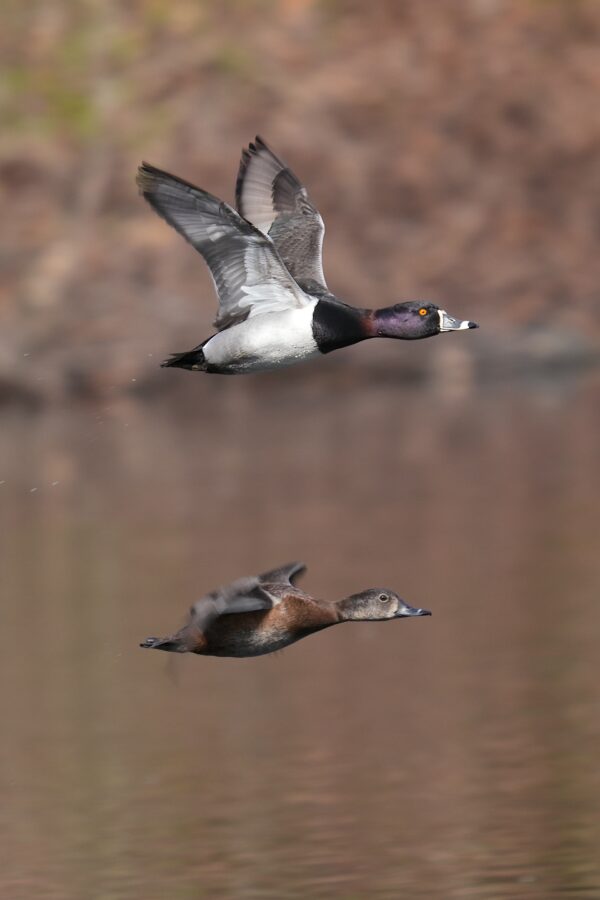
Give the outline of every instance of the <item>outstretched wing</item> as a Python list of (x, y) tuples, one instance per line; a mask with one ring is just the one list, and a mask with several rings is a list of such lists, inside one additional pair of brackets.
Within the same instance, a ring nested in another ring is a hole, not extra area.
[(294, 562), (273, 569), (258, 576), (258, 580), (260, 584), (266, 584), (281, 583), (294, 586), (296, 578), (302, 575), (306, 570), (306, 565), (301, 562)]
[(259, 136), (243, 151), (236, 186), (236, 204), (240, 215), (254, 224), (262, 232), (269, 235), (291, 275), (302, 286), (314, 283), (323, 290), (327, 289), (322, 267), (322, 245), (325, 228), (322, 218), (310, 199), (305, 188), (291, 170), (275, 155)]
[(143, 163), (138, 172), (137, 181), (141, 193), (158, 214), (180, 233), (204, 258), (210, 269), (219, 299), (219, 311), (214, 325), (221, 330), (252, 316), (306, 306), (310, 301), (287, 271), (271, 239), (241, 217), (229, 206), (212, 195), (164, 171)]
[[(294, 562), (255, 576), (243, 577), (229, 584), (216, 589), (199, 599), (190, 609), (190, 621), (201, 629), (208, 626), (216, 618), (223, 615), (267, 610), (278, 604), (285, 593), (293, 584), (293, 580), (305, 571), (306, 567), (303, 563)], [(269, 584), (270, 591), (263, 590), (263, 584)], [(281, 588), (281, 593), (272, 591), (277, 587)]]
[(224, 588), (211, 592), (200, 599), (191, 607), (189, 623), (195, 625), (201, 630), (207, 628), (214, 620), (223, 615), (267, 610), (272, 608), (275, 604), (270, 596), (263, 591), (256, 578), (245, 580), (249, 583), (244, 589), (241, 583), (242, 579)]

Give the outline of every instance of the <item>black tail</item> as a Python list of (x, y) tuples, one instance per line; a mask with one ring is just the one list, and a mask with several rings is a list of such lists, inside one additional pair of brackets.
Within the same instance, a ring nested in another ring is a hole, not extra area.
[(145, 648), (158, 649), (171, 652), (187, 652), (187, 648), (181, 641), (174, 637), (164, 638), (149, 637), (138, 646)]
[(172, 354), (168, 359), (161, 363), (161, 367), (178, 367), (190, 370), (206, 371), (207, 365), (202, 348), (198, 347), (190, 351), (180, 353)]

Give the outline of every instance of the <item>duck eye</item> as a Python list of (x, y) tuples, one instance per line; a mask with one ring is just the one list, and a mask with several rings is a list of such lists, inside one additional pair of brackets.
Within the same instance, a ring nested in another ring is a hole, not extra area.
[(428, 314), (428, 310), (426, 308), (422, 307), (419, 310), (419, 315), (421, 316), (425, 316)]
[(381, 593), (379, 596), (379, 600), (383, 603), (390, 601), (388, 600), (390, 599), (388, 595), (384, 593)]

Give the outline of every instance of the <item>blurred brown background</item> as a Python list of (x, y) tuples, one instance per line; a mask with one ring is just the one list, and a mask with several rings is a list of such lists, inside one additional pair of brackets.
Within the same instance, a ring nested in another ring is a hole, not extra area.
[[(325, 265), (333, 291), (359, 305), (384, 305), (403, 298), (425, 297), (486, 325), (476, 341), (454, 342), (453, 353), (496, 357), (500, 340), (522, 362), (520, 330), (529, 328), (535, 359), (587, 360), (597, 354), (600, 331), (598, 309), (600, 208), (599, 5), (585, 0), (482, 0), (374, 3), (296, 0), (209, 3), (189, 1), (7, 3), (2, 37), (4, 125), (0, 142), (0, 176), (5, 214), (2, 252), (0, 374), (4, 397), (19, 391), (51, 399), (77, 389), (102, 394), (157, 382), (156, 360), (207, 335), (214, 312), (213, 290), (201, 260), (137, 198), (133, 175), (142, 157), (167, 168), (232, 201), (240, 149), (259, 131), (305, 180), (326, 221)], [(401, 351), (379, 347), (358, 352), (397, 359)]]
[[(600, 321), (597, 297), (600, 280), (600, 4), (591, 0), (413, 0), (365, 3), (348, 0), (240, 0), (236, 2), (8, 0), (3, 7), (0, 160), (3, 219), (0, 294), (0, 723), (0, 896), (18, 900), (340, 899), (345, 900), (596, 900), (600, 895), (600, 543)], [(330, 288), (352, 303), (376, 306), (421, 296), (480, 323), (480, 330), (416, 342), (372, 341), (278, 373), (232, 379), (159, 369), (160, 359), (207, 336), (216, 306), (205, 263), (136, 196), (135, 169), (143, 157), (232, 201), (240, 150), (258, 131), (304, 180), (326, 221), (325, 268)], [(434, 614), (428, 620), (343, 626), (311, 637), (278, 655), (248, 660), (176, 658), (137, 649), (140, 639), (176, 629), (193, 599), (220, 583), (294, 559), (307, 561), (306, 591), (333, 600), (371, 585), (387, 585)]]

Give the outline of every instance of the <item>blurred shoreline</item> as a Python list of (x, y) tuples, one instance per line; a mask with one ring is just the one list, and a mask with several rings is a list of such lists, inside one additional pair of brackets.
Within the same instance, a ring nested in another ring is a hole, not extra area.
[[(374, 342), (376, 346), (353, 348), (323, 359), (258, 376), (234, 377), (225, 380), (237, 383), (245, 381), (244, 391), (277, 389), (276, 381), (281, 382), (281, 390), (322, 381), (331, 390), (354, 390), (361, 382), (393, 384), (402, 389), (408, 387), (458, 387), (468, 390), (490, 383), (498, 384), (533, 381), (554, 381), (582, 377), (600, 366), (600, 345), (575, 334), (544, 328), (530, 331), (500, 331), (488, 336), (481, 330), (464, 338), (440, 336), (425, 345), (408, 347), (401, 342)], [(132, 351), (120, 365), (106, 366), (100, 353), (70, 361), (66, 348), (56, 352), (26, 353), (16, 370), (0, 372), (0, 406), (30, 407), (61, 406), (77, 400), (102, 403), (122, 398), (176, 402), (179, 392), (185, 397), (214, 388), (215, 376), (160, 370), (158, 354), (137, 355)]]
[[(600, 3), (594, 0), (221, 0), (56, 0), (7, 2), (0, 37), (0, 193), (3, 211), (0, 247), (0, 555), (3, 649), (0, 838), (5, 851), (0, 894), (15, 900), (158, 900), (195, 897), (285, 900), (301, 897), (528, 900), (600, 897), (599, 679), (600, 389)], [(145, 159), (232, 202), (240, 151), (258, 132), (303, 180), (325, 221), (324, 268), (331, 291), (355, 306), (381, 307), (416, 297), (479, 323), (480, 329), (417, 342), (371, 341), (277, 372), (229, 379), (159, 368), (168, 353), (189, 349), (211, 334), (217, 299), (205, 263), (136, 193), (135, 169)], [(394, 586), (411, 604), (433, 609), (432, 619), (334, 628), (262, 660), (183, 659), (177, 684), (165, 660), (139, 650), (140, 638), (172, 629), (192, 601), (212, 587), (295, 558), (309, 564), (306, 589), (331, 600), (375, 584)]]
[(133, 179), (142, 158), (169, 169), (231, 202), (241, 148), (259, 131), (305, 182), (325, 221), (324, 265), (333, 292), (357, 305), (382, 306), (407, 298), (429, 299), (456, 315), (481, 322), (481, 331), (459, 346), (435, 340), (432, 348), (378, 347), (355, 350), (353, 363), (391, 369), (390, 377), (428, 379), (452, 377), (494, 378), (583, 367), (597, 362), (600, 345), (599, 167), (600, 5), (592, 2), (533, 2), (470, 0), (455, 4), (384, 1), (372, 9), (352, 1), (286, 0), (217, 4), (147, 0), (134, 4), (53, 2), (39, 6), (10, 5), (4, 18), (2, 66), (6, 122), (0, 138), (0, 189), (6, 216), (0, 257), (0, 403), (61, 403), (75, 396), (97, 397), (163, 390), (158, 364), (170, 351), (187, 348), (210, 333), (216, 303), (204, 262), (139, 199)]

